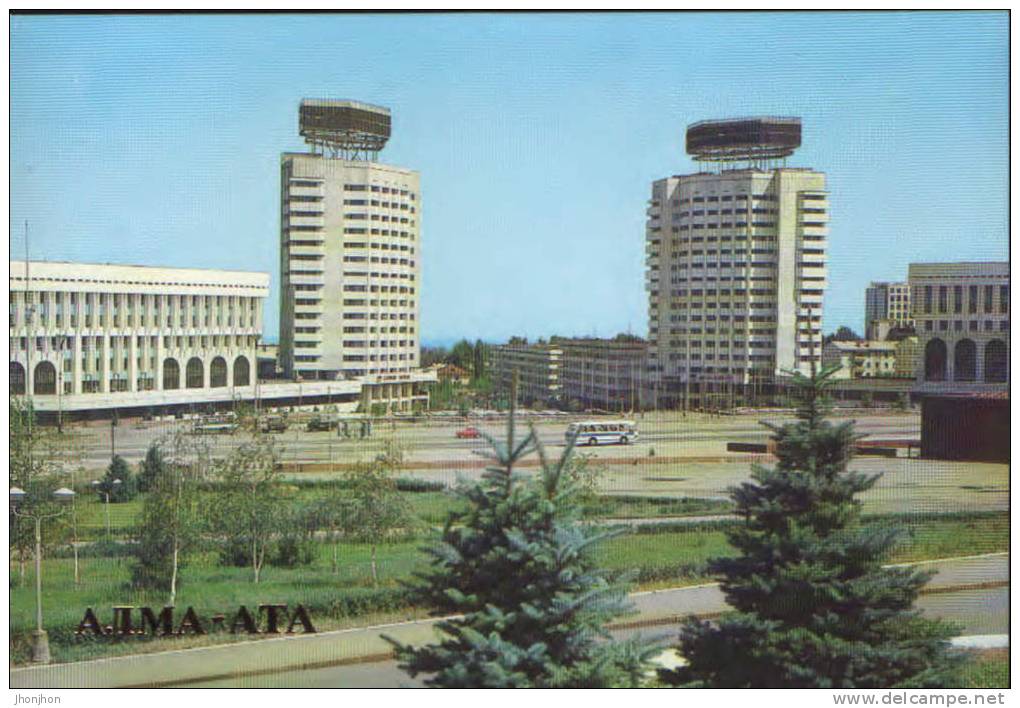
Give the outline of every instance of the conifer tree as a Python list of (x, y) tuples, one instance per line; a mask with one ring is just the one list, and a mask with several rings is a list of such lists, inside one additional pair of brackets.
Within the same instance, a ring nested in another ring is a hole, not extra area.
[[(403, 669), (413, 676), (425, 673), (427, 685), (442, 687), (588, 687), (637, 686), (643, 678), (649, 651), (638, 642), (613, 643), (603, 629), (608, 621), (626, 611), (624, 587), (611, 581), (594, 565), (592, 546), (607, 535), (578, 523), (580, 513), (573, 484), (566, 472), (573, 446), (569, 446), (557, 462), (549, 462), (533, 429), (522, 441), (515, 436), (514, 411), (511, 407), (505, 445), (489, 438), (494, 465), (488, 468), (481, 481), (458, 489), (467, 510), (450, 515), (438, 545), (427, 550), (433, 560), (429, 570), (420, 574), (413, 589), (419, 602), (433, 608), (436, 615), (460, 615), (438, 623), (442, 641), (416, 649), (391, 640)], [(535, 480), (518, 477), (514, 465), (532, 451), (539, 453), (542, 467)]]
[(853, 422), (834, 424), (824, 419), (829, 409), (825, 390), (837, 366), (809, 376), (795, 375), (796, 422), (772, 427), (778, 461), (774, 468), (754, 467), (751, 480), (730, 491), (744, 522), (728, 533), (739, 556), (712, 560), (711, 569), (722, 576), (721, 586), (734, 612), (713, 623), (689, 620), (681, 634), (680, 649), (688, 663), (675, 671), (659, 673), (668, 684), (714, 687), (809, 687), (840, 688), (939, 687), (952, 680), (953, 659), (946, 651), (954, 629), (946, 623), (923, 618), (911, 607), (931, 574), (910, 568), (882, 566), (901, 534), (895, 529), (861, 526), (859, 494), (873, 487), (880, 475), (867, 475), (847, 469), (856, 440)]

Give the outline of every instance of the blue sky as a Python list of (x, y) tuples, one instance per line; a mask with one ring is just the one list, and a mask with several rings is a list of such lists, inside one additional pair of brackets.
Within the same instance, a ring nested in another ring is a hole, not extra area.
[(11, 256), (23, 256), (23, 221), (30, 220), (32, 258), (261, 270), (271, 273), (273, 288), (266, 306), (267, 336), (277, 331), (279, 153), (304, 148), (297, 131), (297, 106), (302, 97), (351, 98), (388, 106), (393, 110), (394, 134), (381, 160), (421, 171), (423, 187), (422, 335), (425, 342), (481, 337), (647, 333), (647, 301), (643, 287), (645, 206), (653, 179), (694, 171), (682, 148), (685, 125), (706, 118), (770, 114), (802, 116), (804, 145), (789, 163), (828, 172), (832, 216), (824, 329), (863, 325), (864, 288), (870, 280), (905, 279), (908, 263), (929, 260), (1005, 260), (1008, 256), (1008, 15), (1004, 13), (908, 13), (509, 14), (237, 16), (15, 16), (11, 22)]

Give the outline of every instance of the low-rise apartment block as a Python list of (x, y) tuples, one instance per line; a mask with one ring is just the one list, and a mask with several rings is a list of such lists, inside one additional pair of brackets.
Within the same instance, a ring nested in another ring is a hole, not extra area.
[(576, 339), (556, 338), (552, 340), (563, 352), (561, 372), (562, 394), (565, 399), (579, 401), (583, 406), (602, 408), (608, 410), (632, 410), (641, 406), (642, 387), (650, 384), (647, 371), (648, 342), (635, 337), (619, 337), (615, 339), (580, 338)]
[(504, 345), (493, 345), (490, 350), (492, 375), (496, 386), (503, 391), (509, 391), (511, 379), (514, 371), (518, 371), (518, 399), (525, 402), (534, 401), (551, 401), (560, 399), (562, 388), (562, 376), (561, 367), (563, 351), (558, 345), (550, 343), (529, 344), (525, 343), (509, 343)]

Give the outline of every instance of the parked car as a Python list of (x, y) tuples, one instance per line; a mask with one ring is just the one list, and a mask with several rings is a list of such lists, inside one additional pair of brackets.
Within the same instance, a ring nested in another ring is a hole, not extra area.
[(334, 414), (317, 414), (310, 419), (307, 425), (307, 431), (325, 431), (334, 430), (338, 427), (339, 421), (339, 417)]
[(287, 420), (282, 416), (274, 416), (276, 415), (262, 418), (259, 423), (259, 430), (264, 433), (285, 432), (288, 428)]
[(480, 432), (477, 428), (472, 426), (473, 427), (467, 427), (456, 432), (456, 438), (461, 439), (474, 439), (480, 437)]

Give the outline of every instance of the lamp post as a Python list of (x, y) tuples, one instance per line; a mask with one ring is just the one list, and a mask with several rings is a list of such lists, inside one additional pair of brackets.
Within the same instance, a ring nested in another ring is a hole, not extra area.
[[(11, 511), (17, 516), (34, 520), (35, 560), (36, 599), (36, 629), (32, 634), (32, 661), (36, 663), (50, 663), (50, 655), (47, 634), (43, 627), (42, 613), (41, 574), (41, 523), (43, 519), (54, 518), (64, 513), (65, 509), (48, 514), (19, 511), (17, 506), (27, 498), (27, 493), (22, 489), (13, 486), (9, 490), (9, 500)], [(75, 494), (72, 490), (65, 488), (60, 488), (53, 492), (53, 498), (59, 502), (65, 502), (73, 499)]]
[(111, 531), (110, 509), (109, 508), (111, 491), (118, 485), (122, 484), (122, 480), (118, 479), (114, 479), (110, 484), (112, 486), (106, 486), (101, 480), (93, 480), (91, 484), (96, 491), (105, 495), (106, 534), (109, 538)]

